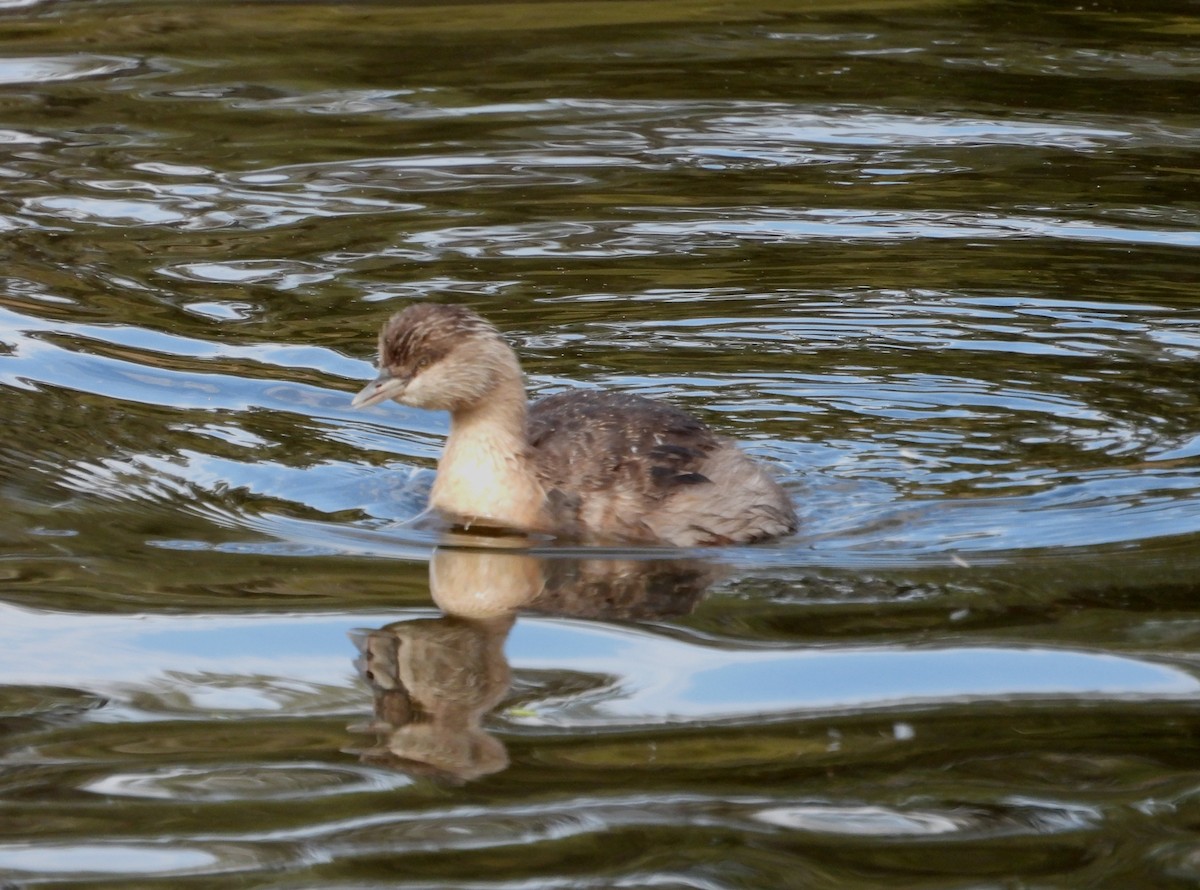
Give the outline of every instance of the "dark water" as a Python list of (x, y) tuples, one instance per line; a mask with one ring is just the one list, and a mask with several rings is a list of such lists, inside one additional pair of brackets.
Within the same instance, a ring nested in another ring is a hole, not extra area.
[[(479, 4), (30, 2), (0, 5), (0, 886), (109, 888), (972, 888), (1195, 887), (1200, 876), (1200, 10), (1194, 2), (548, 2)], [(377, 324), (413, 298), (461, 301), (489, 314), (514, 341), (538, 395), (578, 382), (665, 397), (697, 413), (773, 465), (800, 505), (802, 534), (774, 545), (713, 554), (457, 551), (405, 523), (420, 511), (447, 420), (393, 405), (351, 413), (348, 398), (369, 374)]]

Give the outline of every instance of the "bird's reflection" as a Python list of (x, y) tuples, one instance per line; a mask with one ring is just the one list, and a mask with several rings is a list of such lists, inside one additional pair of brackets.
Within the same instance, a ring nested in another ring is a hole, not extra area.
[(356, 750), (364, 761), (414, 773), (468, 781), (506, 768), (509, 759), (504, 745), (482, 727), (485, 716), (508, 694), (510, 671), (503, 646), (519, 611), (597, 619), (649, 619), (689, 613), (706, 588), (725, 573), (719, 565), (698, 560), (658, 560), (550, 558), (496, 549), (439, 549), (430, 562), (430, 586), (434, 602), (446, 613), (443, 617), (402, 621), (355, 634), (360, 656), (356, 665), (374, 693), (374, 719), (350, 730), (375, 735), (375, 744)]

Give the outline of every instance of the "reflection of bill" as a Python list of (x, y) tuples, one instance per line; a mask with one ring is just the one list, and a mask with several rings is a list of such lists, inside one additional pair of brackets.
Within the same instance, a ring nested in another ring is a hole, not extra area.
[(510, 672), (503, 645), (520, 609), (574, 617), (601, 618), (654, 618), (688, 613), (706, 588), (724, 571), (718, 566), (697, 560), (555, 559), (508, 551), (442, 549), (435, 553), (430, 566), (431, 593), (436, 604), (448, 614), (440, 618), (403, 621), (355, 635), (360, 654), (358, 668), (371, 687), (375, 698), (375, 719), (350, 731), (376, 734), (376, 744), (356, 751), (366, 761), (411, 772), (467, 780), (498, 772), (509, 764), (504, 744), (483, 729), (482, 720), (509, 692)]

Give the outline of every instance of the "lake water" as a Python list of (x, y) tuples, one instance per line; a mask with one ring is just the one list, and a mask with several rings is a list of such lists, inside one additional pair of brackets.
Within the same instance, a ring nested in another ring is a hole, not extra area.
[[(1171, 888), (1200, 882), (1200, 6), (1176, 0), (1071, 3), (890, 1), (349, 3), (9, 1), (0, 18), (0, 886), (95, 888), (472, 888)], [(465, 303), (490, 316), (520, 351), (534, 395), (582, 384), (665, 398), (698, 414), (771, 465), (797, 501), (803, 529), (786, 541), (707, 554), (457, 547), (416, 526), (448, 419), (392, 404), (351, 412), (348, 399), (371, 376), (376, 329), (399, 306), (426, 299)]]

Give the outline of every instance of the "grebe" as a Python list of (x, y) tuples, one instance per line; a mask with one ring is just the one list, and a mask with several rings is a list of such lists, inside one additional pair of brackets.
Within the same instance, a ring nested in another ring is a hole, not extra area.
[(379, 338), (379, 376), (353, 398), (353, 407), (365, 407), (389, 399), (414, 407), (451, 412), (451, 426), (430, 496), (430, 507), (454, 523), (553, 535), (587, 543), (664, 544), (686, 546), (750, 543), (789, 534), (798, 526), (793, 504), (777, 482), (730, 439), (718, 437), (704, 423), (678, 408), (640, 396), (578, 389), (555, 394), (528, 405), (519, 359), (494, 326), (473, 311), (461, 306), (424, 303), (411, 305), (385, 322)]

